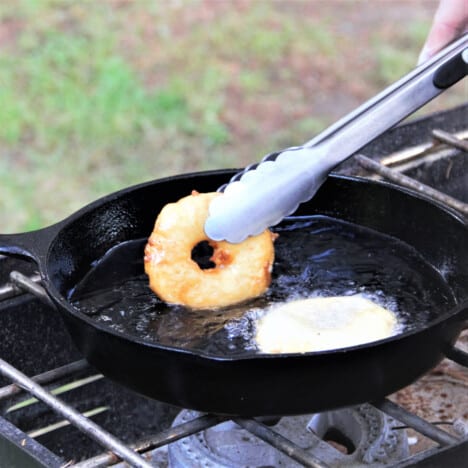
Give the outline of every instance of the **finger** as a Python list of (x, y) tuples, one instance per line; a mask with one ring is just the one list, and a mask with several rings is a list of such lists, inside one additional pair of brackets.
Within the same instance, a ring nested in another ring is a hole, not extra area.
[(429, 33), (428, 37), (419, 57), (418, 63), (421, 63), (429, 58), (461, 34), (468, 27), (468, 2), (465, 0), (442, 0), (435, 14), (432, 28)]

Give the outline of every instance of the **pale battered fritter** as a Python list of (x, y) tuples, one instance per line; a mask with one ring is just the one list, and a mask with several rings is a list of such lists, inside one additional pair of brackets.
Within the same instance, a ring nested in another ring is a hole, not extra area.
[(260, 351), (267, 353), (301, 353), (343, 348), (366, 343), (389, 337), (395, 333), (397, 322), (395, 314), (390, 311), (359, 295), (352, 296), (328, 297), (319, 297), (294, 301), (275, 306), (260, 319), (257, 325), (256, 342)]

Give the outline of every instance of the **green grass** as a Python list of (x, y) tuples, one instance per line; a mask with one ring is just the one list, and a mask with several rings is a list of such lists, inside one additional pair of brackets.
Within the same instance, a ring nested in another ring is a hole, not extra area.
[[(120, 53), (116, 36), (106, 8), (87, 3), (91, 11), (70, 11), (73, 2), (57, 2), (23, 1), (16, 12), (3, 7), (0, 18), (20, 18), (26, 26), (18, 36), (13, 50), (0, 53), (0, 138), (3, 148), (3, 159), (0, 169), (1, 193), (0, 210), (16, 214), (4, 230), (31, 230), (54, 221), (98, 196), (129, 184), (183, 170), (182, 155), (174, 155), (174, 150), (184, 152), (189, 144), (199, 146), (201, 152), (225, 142), (229, 133), (218, 117), (223, 102), (218, 95), (218, 77), (213, 69), (204, 70), (195, 90), (178, 76), (171, 77), (158, 87), (148, 87), (126, 58)], [(64, 15), (69, 15), (71, 24), (65, 27), (57, 17), (57, 6), (64, 8)], [(181, 148), (171, 141), (179, 139), (184, 134), (184, 143)], [(199, 100), (186, 97), (200, 95)], [(206, 95), (211, 98), (206, 106)], [(11, 178), (12, 167), (16, 177)]]
[(25, 51), (25, 59), (15, 65), (12, 57), (0, 57), (0, 78), (3, 104), (0, 109), (0, 120), (4, 123), (0, 130), (0, 138), (11, 143), (16, 143), (29, 134), (44, 147), (49, 148), (66, 141), (82, 144), (88, 141), (99, 143), (114, 138), (135, 138), (145, 125), (162, 126), (179, 125), (190, 128), (190, 115), (186, 100), (176, 87), (169, 85), (151, 92), (144, 88), (133, 71), (123, 58), (112, 52), (112, 43), (92, 42), (84, 38), (56, 32), (46, 36), (31, 49)]

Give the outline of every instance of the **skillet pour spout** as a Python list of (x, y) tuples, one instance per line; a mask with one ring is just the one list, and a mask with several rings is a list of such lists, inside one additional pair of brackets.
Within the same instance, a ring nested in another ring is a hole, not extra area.
[[(70, 301), (70, 293), (109, 250), (132, 241), (144, 239), (150, 234), (156, 217), (162, 207), (187, 195), (194, 189), (203, 192), (214, 191), (233, 176), (236, 171), (211, 171), (170, 177), (127, 188), (96, 201), (55, 226), (37, 232), (0, 237), (0, 253), (25, 256), (36, 261), (47, 292), (59, 311), (76, 346), (95, 368), (111, 379), (144, 395), (182, 407), (223, 414), (248, 416), (302, 414), (378, 400), (411, 383), (440, 362), (451, 349), (464, 326), (468, 311), (468, 227), (466, 221), (455, 213), (420, 196), (390, 184), (349, 177), (330, 175), (312, 200), (301, 205), (294, 214), (297, 218), (324, 216), (361, 226), (402, 242), (420, 256), (443, 281), (452, 296), (425, 321), (415, 315), (416, 325), (410, 330), (381, 341), (344, 349), (302, 354), (269, 355), (252, 353), (239, 356), (228, 356), (213, 352), (203, 352), (170, 345), (114, 329), (84, 313)], [(138, 253), (128, 261), (137, 264), (144, 262)]]

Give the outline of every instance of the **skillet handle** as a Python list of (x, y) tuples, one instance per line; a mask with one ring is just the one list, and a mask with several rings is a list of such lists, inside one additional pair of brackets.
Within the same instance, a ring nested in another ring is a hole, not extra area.
[(16, 257), (34, 261), (39, 265), (41, 265), (46, 255), (51, 242), (59, 230), (61, 224), (57, 224), (38, 230), (29, 232), (12, 234), (0, 234), (0, 255)]

